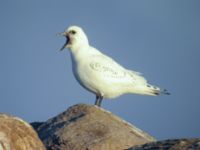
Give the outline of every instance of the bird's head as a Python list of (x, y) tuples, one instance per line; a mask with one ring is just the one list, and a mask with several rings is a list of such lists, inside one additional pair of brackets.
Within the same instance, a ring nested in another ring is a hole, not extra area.
[(88, 39), (86, 35), (82, 29), (80, 27), (76, 26), (70, 26), (69, 28), (62, 33), (59, 34), (66, 37), (66, 41), (62, 48), (60, 49), (63, 50), (64, 48), (68, 48), (72, 50), (80, 47), (89, 45)]

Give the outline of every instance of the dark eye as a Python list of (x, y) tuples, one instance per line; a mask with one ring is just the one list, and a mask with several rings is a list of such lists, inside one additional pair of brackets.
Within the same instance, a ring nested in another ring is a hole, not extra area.
[(68, 33), (74, 34), (72, 35), (76, 34), (76, 31), (72, 30)]

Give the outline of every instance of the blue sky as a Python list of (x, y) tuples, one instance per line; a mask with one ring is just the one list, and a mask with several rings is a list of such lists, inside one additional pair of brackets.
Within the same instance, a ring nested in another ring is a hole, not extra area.
[(39, 0), (31, 1), (24, 0), (12, 1), (7, 0), (0, 3), (0, 108), (0, 112), (5, 112), (20, 117), (29, 122), (36, 121), (44, 121), (52, 117), (65, 110), (70, 106), (79, 103), (94, 104), (95, 96), (84, 89), (79, 85), (73, 76), (71, 68), (71, 62), (68, 49), (60, 53), (59, 50), (65, 42), (64, 38), (56, 36), (56, 33), (64, 31), (69, 25), (77, 25), (82, 27), (85, 31), (89, 39), (91, 45), (99, 49), (104, 53), (110, 56), (127, 68), (143, 73), (150, 83), (167, 89), (171, 92), (171, 96), (162, 96), (154, 97), (134, 95), (124, 95), (114, 100), (104, 100), (102, 107), (125, 119), (158, 139), (178, 138), (182, 137), (200, 137), (200, 91), (200, 71), (199, 67), (200, 61), (200, 2), (197, 0), (186, 1), (188, 0), (148, 0), (106, 1), (104, 0), (97, 2), (91, 0), (81, 1), (64, 0), (56, 1)]

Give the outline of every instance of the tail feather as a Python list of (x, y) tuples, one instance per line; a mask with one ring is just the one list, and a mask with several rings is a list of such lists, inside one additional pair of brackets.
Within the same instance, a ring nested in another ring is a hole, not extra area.
[(152, 96), (163, 95), (170, 95), (170, 93), (165, 89), (160, 89), (159, 87), (148, 84), (144, 84), (146, 85), (142, 85), (134, 87), (130, 92), (131, 93), (135, 94), (148, 95)]
[(169, 95), (171, 94), (165, 89), (161, 89), (158, 87), (148, 84), (147, 85), (147, 86), (149, 90), (148, 91), (152, 94), (156, 96), (157, 95), (162, 95), (160, 94)]
[(170, 95), (170, 94), (167, 89), (163, 89), (162, 91), (161, 89), (161, 94)]

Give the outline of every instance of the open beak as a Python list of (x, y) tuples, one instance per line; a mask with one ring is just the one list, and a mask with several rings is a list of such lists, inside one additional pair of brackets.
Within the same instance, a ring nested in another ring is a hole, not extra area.
[(66, 42), (65, 43), (60, 50), (61, 51), (65, 49), (65, 48), (68, 44), (70, 40), (70, 39), (67, 33), (65, 32), (61, 33), (58, 34), (58, 35), (67, 37), (66, 38)]

